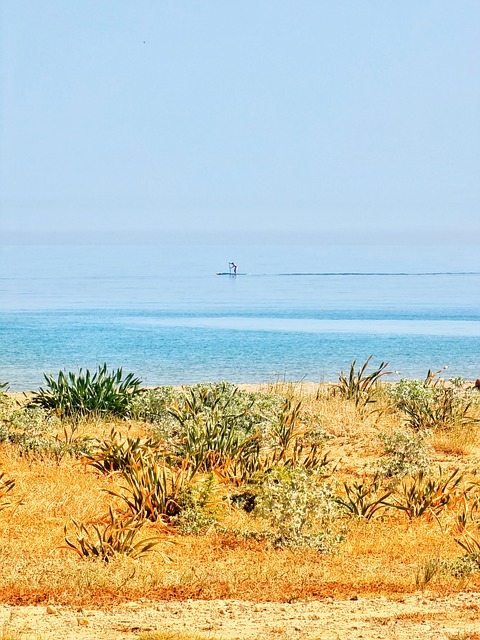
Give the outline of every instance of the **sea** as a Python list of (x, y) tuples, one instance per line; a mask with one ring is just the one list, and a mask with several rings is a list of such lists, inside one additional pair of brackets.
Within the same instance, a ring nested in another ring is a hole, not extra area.
[[(336, 381), (341, 371), (347, 371), (354, 360), (361, 365), (372, 355), (371, 368), (388, 361), (392, 381), (402, 377), (424, 378), (429, 370), (442, 370), (446, 376), (474, 379), (480, 376), (480, 264), (472, 247), (357, 245), (247, 243), (241, 245), (180, 243), (135, 245), (8, 245), (0, 247), (0, 383), (8, 383), (11, 390), (25, 391), (38, 389), (44, 382), (44, 374), (91, 369), (103, 364), (135, 373), (147, 386), (193, 384), (199, 382), (226, 380), (236, 383), (269, 383), (281, 381)], [(238, 276), (229, 275), (229, 261), (238, 263)]]

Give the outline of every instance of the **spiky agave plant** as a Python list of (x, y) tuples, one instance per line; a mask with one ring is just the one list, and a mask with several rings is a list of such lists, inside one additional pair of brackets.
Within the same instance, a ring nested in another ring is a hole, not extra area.
[(150, 455), (154, 452), (158, 452), (160, 458), (161, 450), (161, 444), (155, 436), (149, 436), (145, 438), (135, 437), (124, 437), (113, 428), (108, 439), (102, 440), (96, 440), (91, 450), (83, 455), (83, 463), (92, 467), (101, 473), (110, 474), (119, 471), (127, 470), (140, 459)]
[(126, 417), (129, 413), (133, 398), (141, 392), (141, 381), (131, 373), (124, 376), (122, 368), (108, 371), (106, 362), (92, 374), (89, 369), (80, 369), (78, 373), (60, 371), (56, 379), (53, 375), (44, 374), (47, 389), (41, 388), (33, 396), (30, 405), (40, 406), (55, 412), (58, 416), (76, 420), (88, 417), (96, 417), (108, 415), (114, 415), (120, 417)]
[(351, 483), (344, 482), (345, 496), (336, 496), (336, 500), (344, 512), (348, 515), (369, 520), (391, 506), (384, 501), (393, 493), (391, 489), (382, 490), (380, 474), (376, 473), (371, 479), (365, 473), (361, 480), (356, 480)]
[(342, 371), (339, 375), (339, 381), (334, 388), (334, 392), (338, 394), (345, 399), (353, 401), (357, 409), (363, 410), (369, 404), (375, 401), (375, 395), (380, 378), (393, 372), (385, 371), (388, 366), (388, 362), (382, 362), (378, 368), (369, 374), (365, 374), (372, 358), (371, 355), (357, 371), (356, 366), (356, 359), (352, 362), (348, 376)]
[(65, 536), (66, 548), (75, 552), (82, 558), (96, 558), (106, 562), (118, 555), (124, 555), (134, 558), (138, 558), (151, 551), (160, 541), (160, 537), (153, 537), (136, 540), (137, 536), (144, 524), (144, 521), (134, 517), (122, 518), (110, 507), (107, 522), (102, 525), (94, 524), (89, 528), (72, 518), (75, 540), (68, 537), (67, 525), (64, 530)]
[(188, 459), (182, 461), (181, 466), (174, 466), (159, 457), (155, 451), (148, 452), (144, 449), (144, 455), (137, 459), (132, 459), (131, 464), (121, 470), (123, 484), (117, 489), (106, 489), (107, 493), (122, 500), (133, 517), (154, 521), (167, 521), (181, 511), (179, 501), (182, 494), (194, 481), (194, 473)]
[(462, 496), (462, 492), (459, 486), (463, 479), (463, 475), (458, 468), (446, 477), (440, 467), (438, 476), (429, 476), (422, 469), (414, 475), (403, 479), (401, 483), (393, 492), (391, 506), (405, 512), (410, 520), (424, 516), (437, 518), (441, 511), (445, 509), (453, 500)]
[(175, 454), (182, 458), (188, 458), (196, 471), (209, 471), (221, 468), (242, 456), (255, 454), (258, 448), (257, 444), (258, 438), (257, 431), (250, 423), (246, 428), (242, 423), (251, 412), (253, 400), (248, 403), (238, 402), (239, 390), (224, 382), (211, 386), (186, 388), (181, 404), (175, 403), (169, 407), (169, 412), (179, 425), (180, 442), (175, 448)]

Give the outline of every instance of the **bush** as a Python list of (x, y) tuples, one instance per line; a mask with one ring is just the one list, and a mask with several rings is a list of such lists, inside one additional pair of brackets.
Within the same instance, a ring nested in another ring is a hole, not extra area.
[(376, 465), (377, 470), (383, 475), (387, 477), (403, 477), (408, 475), (412, 475), (420, 471), (428, 472), (430, 465), (428, 455), (430, 448), (426, 442), (427, 432), (412, 433), (407, 431), (395, 430), (391, 435), (383, 433), (378, 434), (379, 439), (383, 441), (385, 457), (379, 460)]
[(74, 438), (75, 428), (70, 429), (56, 416), (39, 406), (26, 406), (11, 413), (4, 424), (4, 429), (0, 428), (0, 440), (14, 444), (18, 447), (19, 454), (53, 458), (59, 461), (67, 454), (75, 456), (83, 455), (89, 451), (91, 444), (91, 438)]
[(43, 408), (39, 406), (26, 406), (11, 413), (7, 421), (10, 433), (14, 438), (16, 434), (35, 438), (53, 434), (61, 428), (61, 422), (59, 418)]
[(105, 364), (92, 374), (87, 370), (80, 369), (79, 374), (59, 372), (57, 379), (50, 375), (44, 374), (47, 389), (40, 388), (31, 401), (30, 406), (40, 406), (55, 413), (61, 418), (81, 419), (108, 416), (126, 417), (130, 414), (133, 398), (141, 392), (140, 385), (140, 380), (130, 373), (124, 377), (121, 368), (111, 372), (107, 371), (107, 365)]
[(397, 408), (404, 412), (406, 416), (406, 424), (417, 431), (432, 429), (446, 429), (458, 426), (468, 426), (478, 421), (469, 413), (473, 400), (473, 392), (465, 387), (459, 379), (447, 382), (435, 378), (435, 374), (429, 373), (424, 381), (403, 379), (389, 389), (389, 394)]
[(215, 480), (214, 476), (211, 472), (203, 481), (198, 480), (185, 488), (180, 494), (178, 500), (180, 511), (178, 515), (172, 518), (172, 522), (180, 533), (188, 535), (196, 535), (202, 533), (208, 528), (215, 525), (214, 508), (215, 502), (213, 496), (215, 488)]
[(154, 424), (157, 435), (162, 435), (161, 431), (165, 428), (165, 434), (168, 434), (168, 428), (172, 428), (175, 422), (169, 411), (169, 407), (177, 402), (180, 394), (174, 387), (168, 386), (164, 386), (151, 389), (144, 389), (132, 399), (131, 410), (132, 417)]
[(310, 472), (306, 468), (278, 467), (265, 474), (257, 492), (255, 503), (255, 514), (267, 519), (276, 532), (272, 540), (276, 546), (311, 546), (322, 552), (330, 551), (333, 544), (340, 541), (342, 537), (333, 535), (331, 528), (333, 517), (337, 512), (336, 501), (330, 486), (326, 484), (323, 478)]
[(168, 434), (164, 429), (162, 434), (166, 439), (166, 446), (175, 455), (181, 458), (187, 458), (192, 462), (194, 469), (207, 472), (216, 469), (221, 470), (227, 477), (238, 476), (244, 478), (258, 469), (259, 458), (268, 438), (269, 431), (278, 419), (283, 400), (275, 396), (243, 391), (226, 382), (185, 387), (174, 403), (169, 406), (169, 413), (177, 422)]

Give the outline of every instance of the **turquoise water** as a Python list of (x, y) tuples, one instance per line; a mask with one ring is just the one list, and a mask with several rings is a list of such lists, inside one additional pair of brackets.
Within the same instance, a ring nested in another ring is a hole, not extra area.
[[(480, 274), (474, 271), (475, 259), (462, 250), (446, 259), (435, 247), (407, 256), (401, 248), (355, 247), (179, 246), (169, 247), (138, 246), (82, 247), (2, 247), (0, 255), (0, 381), (9, 381), (12, 390), (36, 389), (43, 381), (43, 373), (97, 366), (103, 362), (137, 373), (146, 384), (186, 384), (200, 381), (226, 379), (236, 382), (262, 382), (280, 379), (332, 380), (355, 359), (362, 362), (372, 354), (376, 363), (386, 360), (398, 376), (423, 377), (428, 369), (448, 366), (449, 375), (475, 378), (480, 375)], [(228, 271), (228, 260), (236, 260), (244, 276), (217, 276), (216, 271)]]

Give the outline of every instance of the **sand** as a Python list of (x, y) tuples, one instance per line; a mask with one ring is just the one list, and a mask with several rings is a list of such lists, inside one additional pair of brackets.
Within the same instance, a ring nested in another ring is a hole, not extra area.
[(421, 594), (391, 601), (384, 597), (341, 600), (328, 599), (320, 601), (282, 603), (254, 603), (231, 600), (219, 601), (175, 601), (151, 603), (132, 602), (113, 607), (108, 610), (74, 609), (55, 606), (16, 606), (0, 605), (0, 637), (18, 637), (26, 640), (31, 639), (54, 638), (58, 640), (128, 640), (157, 631), (165, 631), (197, 634), (201, 637), (223, 640), (243, 639), (248, 640), (258, 639), (339, 640), (374, 639), (411, 640), (430, 639), (441, 640), (480, 639), (480, 593), (461, 593), (444, 597), (431, 597)]

